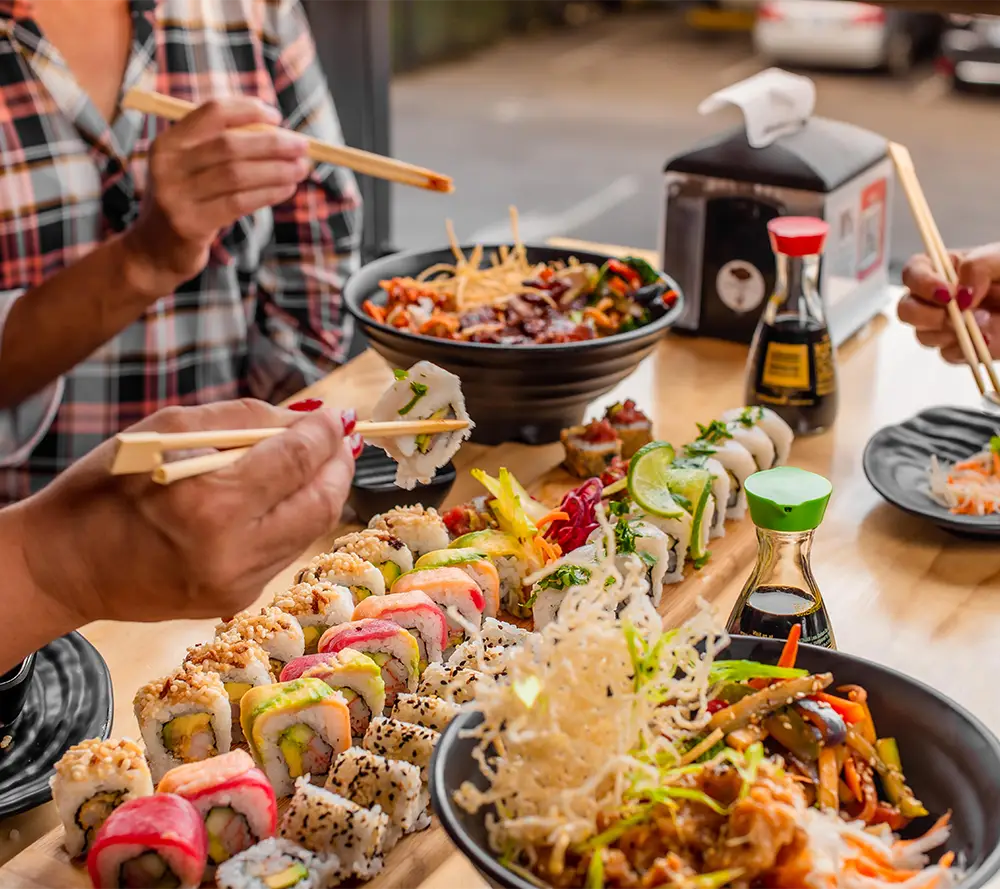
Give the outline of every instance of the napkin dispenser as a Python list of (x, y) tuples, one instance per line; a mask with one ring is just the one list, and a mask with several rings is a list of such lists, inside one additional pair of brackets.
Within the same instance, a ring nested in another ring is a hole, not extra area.
[(826, 219), (831, 228), (821, 266), (820, 286), (834, 343), (842, 342), (880, 311), (892, 296), (888, 275), (889, 218), (894, 176), (885, 138), (846, 123), (812, 116), (816, 90), (807, 78), (772, 69), (711, 96), (700, 108), (704, 114), (732, 104), (744, 111), (744, 125), (725, 132), (668, 161), (664, 169), (665, 210), (661, 226), (661, 267), (677, 280), (686, 298), (685, 310), (673, 329), (748, 344), (775, 280), (775, 262), (765, 225), (779, 215), (807, 215)]

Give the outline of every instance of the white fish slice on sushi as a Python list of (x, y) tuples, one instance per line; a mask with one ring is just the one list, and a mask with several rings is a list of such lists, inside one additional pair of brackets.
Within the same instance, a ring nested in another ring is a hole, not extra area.
[(774, 466), (786, 465), (794, 439), (794, 433), (791, 427), (772, 409), (762, 406), (748, 406), (741, 408), (734, 408), (724, 412), (721, 418), (726, 424), (737, 423), (744, 428), (759, 428), (771, 441), (775, 449)]
[(397, 464), (396, 485), (410, 491), (418, 484), (429, 483), (437, 470), (449, 461), (471, 434), (474, 426), (466, 410), (458, 377), (427, 361), (420, 361), (408, 370), (396, 370), (394, 382), (379, 399), (372, 412), (373, 421), (382, 422), (458, 419), (469, 423), (464, 429), (436, 434), (409, 435), (378, 439), (378, 443)]

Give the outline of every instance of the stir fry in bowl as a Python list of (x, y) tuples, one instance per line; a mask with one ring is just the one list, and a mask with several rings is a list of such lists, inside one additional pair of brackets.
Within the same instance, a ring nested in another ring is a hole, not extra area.
[(502, 247), (485, 262), (482, 248), (478, 246), (466, 257), (448, 228), (456, 263), (439, 263), (410, 278), (395, 278), (380, 282), (386, 301), (367, 299), (361, 308), (372, 320), (411, 333), (462, 342), (510, 345), (567, 343), (605, 337), (640, 328), (667, 313), (678, 298), (661, 274), (640, 258), (609, 259), (601, 266), (571, 259), (532, 264), (527, 257), (527, 248), (515, 237), (514, 247)]

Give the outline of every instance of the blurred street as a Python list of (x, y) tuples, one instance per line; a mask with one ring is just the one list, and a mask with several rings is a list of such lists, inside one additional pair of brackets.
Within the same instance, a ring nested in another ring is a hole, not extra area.
[[(661, 170), (666, 159), (741, 119), (735, 109), (704, 118), (697, 114), (698, 102), (716, 90), (768, 67), (754, 56), (748, 34), (694, 34), (667, 12), (609, 18), (572, 31), (518, 38), (468, 59), (396, 78), (393, 89), (393, 153), (398, 157), (455, 176), (456, 194), (444, 197), (397, 186), (394, 193), (393, 242), (403, 249), (443, 244), (445, 217), (452, 217), (461, 241), (506, 239), (508, 204), (519, 207), (524, 240), (540, 240), (556, 234), (655, 249), (662, 202)], [(946, 241), (959, 247), (1000, 239), (1000, 180), (997, 153), (1000, 142), (1000, 97), (954, 94), (926, 62), (902, 80), (880, 74), (808, 73), (818, 85), (818, 113), (874, 130), (909, 147)], [(895, 269), (920, 244), (902, 197), (897, 193), (891, 252)]]

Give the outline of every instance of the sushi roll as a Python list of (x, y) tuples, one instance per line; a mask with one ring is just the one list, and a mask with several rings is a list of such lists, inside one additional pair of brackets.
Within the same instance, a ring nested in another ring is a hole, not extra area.
[(570, 473), (578, 478), (585, 479), (600, 476), (615, 459), (622, 457), (623, 445), (615, 430), (607, 420), (594, 420), (588, 424), (570, 427), (561, 431), (560, 439), (565, 449), (563, 465)]
[(208, 643), (190, 648), (182, 666), (217, 674), (222, 680), (233, 710), (233, 740), (237, 742), (242, 740), (239, 723), (240, 699), (252, 687), (270, 684), (273, 680), (270, 661), (265, 650), (257, 642), (231, 637), (220, 637)]
[(407, 593), (418, 590), (423, 592), (444, 611), (448, 624), (449, 641), (454, 645), (466, 636), (465, 627), (454, 618), (450, 612), (453, 608), (466, 623), (480, 628), (485, 612), (488, 616), (495, 616), (499, 608), (499, 601), (493, 600), (488, 604), (481, 588), (461, 569), (452, 567), (415, 570), (399, 578), (392, 586), (391, 594)]
[(348, 587), (324, 580), (310, 583), (299, 583), (282, 593), (277, 594), (272, 601), (272, 606), (295, 619), (301, 626), (304, 639), (304, 653), (315, 653), (319, 639), (329, 627), (350, 620), (354, 607), (354, 596)]
[(477, 584), (482, 591), (487, 601), (487, 611), (491, 608), (493, 603), (499, 603), (501, 595), (498, 569), (484, 552), (471, 548), (447, 548), (428, 553), (420, 557), (414, 565), (414, 570), (448, 567), (458, 568), (466, 573), (473, 582)]
[[(633, 539), (632, 548), (629, 552), (623, 552), (623, 542), (620, 535), (616, 535), (620, 555), (627, 555), (632, 551), (642, 559), (644, 553), (648, 556), (643, 560), (649, 569), (651, 599), (658, 605), (662, 595), (662, 585), (680, 583), (684, 578), (685, 561), (690, 547), (693, 521), (690, 515), (685, 513), (678, 517), (663, 517), (638, 513), (630, 516), (626, 521)], [(666, 560), (664, 564), (661, 535), (666, 538)], [(659, 580), (655, 587), (651, 579), (654, 574)], [(651, 562), (656, 559), (655, 573)]]
[(201, 762), (179, 766), (166, 773), (157, 786), (157, 793), (170, 793), (185, 798), (198, 810), (205, 822), (208, 845), (208, 867), (214, 868), (260, 841), (274, 836), (277, 826), (277, 805), (274, 791), (265, 774), (256, 768), (253, 759), (244, 750), (234, 750), (229, 753)]
[(481, 639), (486, 646), (497, 646), (508, 648), (515, 646), (526, 640), (530, 635), (529, 631), (510, 623), (492, 618), (485, 618), (481, 630)]
[(327, 889), (340, 883), (341, 861), (335, 856), (319, 856), (286, 839), (270, 838), (230, 859), (216, 871), (216, 884), (221, 889)]
[(413, 591), (379, 597), (371, 597), (357, 605), (351, 619), (357, 621), (368, 618), (387, 620), (397, 624), (412, 634), (417, 641), (420, 655), (420, 671), (429, 663), (441, 662), (444, 650), (448, 645), (448, 625), (445, 612), (421, 590)]
[(633, 400), (629, 399), (623, 402), (616, 403), (608, 408), (605, 415), (605, 419), (610, 425), (622, 443), (621, 457), (628, 461), (643, 446), (653, 441), (652, 423), (646, 415), (637, 408)]
[(397, 624), (387, 620), (364, 619), (339, 625), (326, 631), (319, 644), (319, 653), (336, 653), (349, 648), (367, 655), (380, 667), (385, 689), (385, 706), (391, 706), (399, 692), (414, 691), (420, 672), (420, 658), (419, 647), (415, 637)]
[(451, 549), (474, 549), (485, 553), (497, 569), (499, 584), (499, 599), (506, 609), (517, 617), (531, 617), (531, 608), (524, 605), (525, 596), (523, 586), (525, 578), (542, 565), (540, 561), (532, 561), (516, 538), (509, 534), (496, 530), (484, 530), (467, 534), (453, 541)]
[(744, 486), (746, 479), (758, 470), (753, 458), (747, 449), (733, 439), (723, 424), (716, 423), (706, 427), (700, 427), (703, 437), (684, 447), (683, 453), (685, 459), (707, 457), (715, 460), (724, 467), (730, 481), (726, 511), (726, 518), (732, 520), (741, 520), (746, 514), (747, 502)]
[(384, 531), (366, 530), (350, 533), (334, 541), (333, 552), (342, 552), (351, 553), (374, 565), (382, 574), (385, 588), (388, 589), (397, 578), (413, 568), (413, 555), (407, 546), (398, 538)]
[(405, 761), (419, 767), (422, 780), (426, 783), (429, 778), (429, 767), (434, 748), (440, 736), (439, 732), (421, 726), (382, 717), (372, 720), (361, 745), (365, 749), (390, 759)]
[(284, 669), (280, 678), (283, 683), (302, 677), (316, 678), (322, 680), (347, 701), (350, 717), (352, 738), (359, 742), (373, 717), (382, 713), (385, 707), (385, 686), (380, 665), (370, 657), (357, 651), (347, 648), (335, 653), (308, 655), (291, 662)]
[(476, 671), (462, 668), (455, 668), (434, 663), (426, 669), (417, 687), (416, 694), (422, 697), (438, 697), (457, 704), (466, 704), (474, 699), (477, 687), (484, 679), (483, 674)]
[[(576, 549), (527, 578), (531, 590), (529, 600), (531, 604), (533, 623), (536, 631), (555, 620), (567, 592), (588, 582), (597, 559), (597, 546), (591, 543)], [(604, 533), (599, 530), (590, 536), (595, 539), (600, 538)]]
[(202, 816), (189, 801), (172, 794), (160, 793), (130, 800), (114, 810), (98, 832), (87, 859), (88, 870), (93, 886), (103, 889), (131, 889), (135, 887), (175, 887), (179, 889), (196, 889), (202, 882), (206, 867), (208, 851), (207, 836)]
[(217, 674), (190, 669), (181, 669), (167, 677), (148, 684), (139, 689), (134, 700), (134, 711), (141, 733), (153, 781), (157, 781), (170, 769), (183, 763), (200, 761), (230, 751), (232, 737), (232, 706), (222, 680)]
[(328, 790), (311, 785), (302, 778), (295, 783), (295, 793), (281, 823), (280, 832), (281, 836), (321, 856), (335, 856), (341, 864), (340, 878), (344, 879), (353, 876), (364, 879), (374, 876), (382, 867), (385, 836), (389, 826), (389, 818), (378, 806), (366, 808)]
[(322, 780), (328, 772), (333, 758), (351, 745), (350, 716), (346, 701), (319, 678), (304, 678), (251, 689), (241, 701), (241, 719), (243, 730), (255, 760), (261, 764), (278, 797), (291, 795), (295, 779), (308, 775), (314, 780)]
[(324, 553), (314, 558), (295, 575), (295, 584), (313, 584), (324, 581), (334, 585), (347, 587), (351, 591), (355, 604), (372, 595), (380, 596), (385, 594), (385, 580), (381, 571), (370, 562), (350, 552), (338, 552), (334, 553)]
[(421, 780), (419, 767), (407, 762), (389, 759), (358, 747), (353, 747), (338, 756), (332, 767), (325, 786), (327, 790), (368, 809), (379, 807), (389, 818), (383, 846), (385, 851), (391, 849), (403, 835), (429, 827), (428, 795)]
[(724, 537), (727, 506), (730, 500), (731, 478), (722, 463), (712, 457), (704, 456), (682, 457), (675, 461), (674, 466), (680, 468), (701, 469), (706, 470), (712, 475), (712, 487), (711, 491), (712, 507), (711, 521), (709, 528), (709, 538), (715, 538)]
[(436, 510), (418, 504), (413, 506), (397, 507), (385, 513), (374, 516), (368, 525), (368, 529), (384, 531), (401, 540), (410, 550), (415, 560), (426, 553), (446, 548), (451, 540), (447, 528)]
[(794, 438), (794, 431), (773, 409), (761, 406), (749, 406), (727, 410), (721, 417), (722, 421), (728, 423), (737, 423), (746, 428), (758, 428), (766, 434), (774, 446), (775, 454), (773, 466), (779, 466), (787, 464)]
[(70, 857), (75, 858), (86, 852), (91, 846), (99, 829), (117, 807), (131, 799), (152, 795), (153, 787), (149, 768), (140, 745), (128, 739), (110, 740), (91, 739), (70, 747), (55, 765), (55, 773), (50, 782), (53, 799), (64, 828), (64, 844)]
[(757, 426), (748, 426), (739, 420), (726, 423), (726, 427), (734, 441), (742, 445), (751, 455), (758, 470), (764, 470), (769, 469), (776, 465), (776, 452), (773, 442), (762, 429)]
[(472, 432), (474, 425), (466, 410), (458, 377), (427, 361), (419, 361), (408, 370), (395, 370), (395, 381), (373, 407), (372, 421), (387, 421), (437, 419), (461, 419), (468, 424), (465, 428), (453, 432), (379, 439), (378, 443), (397, 464), (396, 485), (410, 491), (418, 484), (429, 483), (437, 470), (447, 464)]
[(258, 644), (268, 656), (270, 669), (275, 677), (279, 675), (285, 663), (303, 654), (305, 649), (304, 629), (294, 617), (275, 607), (263, 608), (259, 613), (241, 612), (231, 620), (216, 626), (216, 637), (227, 637), (236, 640), (242, 639)]
[(501, 671), (499, 664), (507, 651), (501, 646), (485, 646), (480, 639), (470, 639), (457, 646), (448, 659), (447, 664), (451, 668), (466, 669), (492, 673)]
[(425, 727), (442, 733), (449, 723), (459, 714), (461, 707), (456, 703), (437, 697), (424, 697), (417, 695), (404, 694), (399, 696), (391, 712), (391, 719)]

